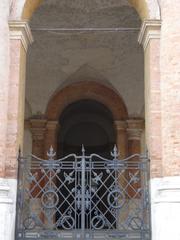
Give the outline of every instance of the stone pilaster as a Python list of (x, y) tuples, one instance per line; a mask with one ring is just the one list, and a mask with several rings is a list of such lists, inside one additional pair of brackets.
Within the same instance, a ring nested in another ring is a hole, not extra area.
[[(1, 84), (0, 95), (0, 141), (0, 175), (3, 167), (4, 176), (5, 178), (0, 179), (0, 232), (0, 239), (7, 240), (14, 239), (16, 205), (17, 175), (17, 156), (19, 147), (22, 148), (23, 136), (24, 110), (24, 93), (25, 75), (26, 53), (28, 44), (32, 42), (32, 37), (27, 23), (23, 22), (9, 22), (7, 21), (9, 13), (9, 1), (2, 0), (0, 3), (0, 31), (2, 35), (0, 39), (0, 80), (2, 79), (3, 83)], [(3, 100), (3, 104), (1, 107), (1, 98)], [(4, 164), (2, 164), (2, 153)], [(1, 22), (2, 16), (4, 23)], [(3, 69), (3, 73), (1, 73), (1, 69)], [(1, 51), (3, 47), (4, 52)]]
[(160, 66), (160, 44), (161, 24), (161, 20), (145, 20), (142, 25), (138, 40), (140, 44), (142, 44), (144, 49), (145, 69), (144, 71), (145, 75), (144, 84), (145, 82), (145, 122), (146, 126), (145, 128), (146, 132), (145, 137), (146, 135), (146, 142), (149, 154), (151, 161), (151, 177), (160, 177), (162, 174), (162, 160), (161, 147), (162, 149), (161, 142), (161, 99)]
[(32, 154), (41, 158), (44, 158), (44, 145), (46, 129), (47, 120), (41, 119), (31, 119), (30, 122), (30, 128), (32, 135)]
[(142, 119), (129, 119), (131, 120), (127, 120), (127, 127), (128, 141), (130, 141), (138, 143), (138, 149), (139, 150), (132, 149), (131, 153), (135, 152), (133, 153), (140, 153), (140, 149), (139, 148), (141, 146), (139, 146), (141, 142), (141, 135), (143, 131), (144, 127), (144, 120)]
[(127, 149), (128, 151), (127, 142), (128, 144), (127, 139), (127, 125), (126, 121), (122, 121), (118, 120), (119, 121), (115, 121), (114, 123), (116, 130), (116, 143), (118, 150), (120, 154), (119, 158), (122, 159), (126, 157), (127, 155)]
[[(143, 131), (144, 127), (144, 120), (140, 119), (130, 119), (132, 120), (127, 120), (127, 125), (128, 143), (128, 155), (140, 154), (141, 150), (141, 135)], [(128, 194), (131, 198), (138, 197), (138, 196), (134, 190), (134, 189), (138, 190), (141, 186), (139, 182), (138, 183), (134, 183), (130, 185), (134, 187), (128, 187)], [(136, 170), (131, 170), (131, 169), (126, 172), (127, 179), (129, 179), (128, 182), (130, 179), (130, 173), (132, 174), (136, 174)], [(139, 161), (139, 159), (138, 157), (134, 157), (131, 161)], [(138, 174), (139, 176), (140, 178), (140, 174)]]
[(9, 21), (10, 39), (10, 67), (9, 82), (9, 86), (8, 113), (8, 117), (7, 146), (6, 175), (10, 177), (16, 177), (16, 172), (17, 154), (19, 147), (23, 148), (23, 141), (24, 119), (24, 113), (25, 91), (25, 77), (26, 57), (26, 53), (28, 46), (33, 40), (29, 26), (27, 22), (21, 21)]

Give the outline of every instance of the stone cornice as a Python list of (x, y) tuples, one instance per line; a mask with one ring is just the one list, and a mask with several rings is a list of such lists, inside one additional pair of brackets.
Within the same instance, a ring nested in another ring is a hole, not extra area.
[(13, 40), (19, 40), (21, 41), (23, 46), (25, 50), (26, 52), (27, 50), (29, 45), (33, 42), (33, 38), (30, 27), (29, 26), (28, 22), (24, 21), (18, 21), (10, 20), (9, 23), (10, 35), (10, 39)]
[(139, 140), (141, 139), (141, 135), (143, 131), (144, 127), (144, 120), (142, 119), (129, 119), (131, 120), (127, 120), (127, 126), (128, 124), (127, 130), (128, 136), (128, 140)]
[(145, 51), (148, 45), (150, 40), (153, 39), (160, 39), (161, 22), (160, 20), (144, 20), (144, 22), (142, 24), (141, 29), (139, 34), (138, 39), (139, 44), (142, 44), (144, 49)]

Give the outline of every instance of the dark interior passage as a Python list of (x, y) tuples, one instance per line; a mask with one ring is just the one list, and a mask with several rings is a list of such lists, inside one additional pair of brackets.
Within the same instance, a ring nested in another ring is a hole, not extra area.
[(70, 104), (63, 112), (60, 117), (60, 129), (58, 137), (58, 153), (59, 157), (72, 153), (80, 154), (82, 143), (86, 150), (86, 154), (96, 153), (100, 155), (108, 158), (115, 142), (116, 136), (113, 123), (113, 118), (111, 113), (109, 109), (102, 104), (94, 100), (87, 100), (81, 100), (77, 102)]

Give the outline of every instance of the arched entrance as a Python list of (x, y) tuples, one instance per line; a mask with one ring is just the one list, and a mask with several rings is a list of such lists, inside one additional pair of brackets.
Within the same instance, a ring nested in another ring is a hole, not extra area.
[[(21, 17), (26, 18), (28, 18), (34, 10), (36, 6), (40, 3), (40, 1), (36, 1), (36, 4), (35, 1), (27, 1), (23, 0), (20, 4), (19, 1), (16, 1), (22, 9), (22, 7), (25, 3), (25, 11), (23, 11), (23, 14), (21, 14), (22, 12), (20, 8), (16, 8), (16, 6), (15, 5), (15, 9), (18, 9), (18, 13), (21, 13), (16, 17), (19, 19), (21, 19)], [(145, 12), (144, 16), (142, 17), (143, 19), (145, 15), (146, 19), (147, 17), (152, 18), (152, 15), (148, 13), (151, 12), (155, 13), (154, 12), (155, 11), (151, 11), (150, 7), (145, 4), (150, 2), (150, 1), (132, 1), (134, 0), (130, 1), (136, 5), (136, 10), (138, 5), (140, 7), (137, 9), (141, 9), (143, 11), (138, 11), (140, 12)], [(19, 117), (18, 120), (17, 119), (17, 117), (14, 121), (15, 123), (18, 121), (18, 124), (16, 125), (23, 125), (22, 122), (22, 120), (20, 120), (20, 124), (19, 123)], [(18, 89), (20, 88), (17, 88), (16, 93), (17, 91), (17, 95), (21, 95), (21, 91), (23, 91)], [(12, 74), (17, 76), (17, 80), (19, 77), (19, 73), (22, 72), (23, 71), (17, 71), (18, 73)], [(19, 107), (17, 103), (16, 102), (16, 107), (13, 108), (15, 109), (19, 109)], [(149, 55), (151, 55), (152, 57), (153, 54), (147, 54), (147, 59), (149, 59), (150, 58)], [(13, 169), (17, 168), (16, 167), (15, 163), (13, 166)], [(9, 104), (11, 105), (10, 110), (12, 106), (14, 106), (13, 104)], [(16, 149), (14, 152), (19, 148), (17, 146)], [(11, 16), (16, 16), (16, 13), (15, 15), (11, 14), (13, 15)], [(148, 64), (150, 65), (148, 60), (147, 60)], [(155, 47), (155, 51), (157, 48), (158, 47)], [(144, 11), (142, 9), (147, 9)], [(20, 143), (18, 141), (17, 145)], [(8, 169), (9, 169), (9, 167), (5, 167)], [(30, 13), (28, 13), (29, 11), (30, 8)], [(154, 99), (152, 96), (151, 99)], [(142, 6), (146, 6), (145, 8)], [(155, 16), (157, 14), (154, 14), (154, 15)], [(154, 76), (153, 74), (150, 75)], [(14, 155), (15, 156), (17, 154), (14, 154)], [(13, 61), (12, 61), (13, 63), (15, 62)], [(36, 5), (33, 4), (35, 3)], [(150, 68), (153, 69), (155, 68)], [(136, 4), (134, 3), (138, 3)], [(22, 62), (24, 62), (23, 60)], [(14, 174), (13, 176), (15, 176)], [(152, 0), (151, 2), (152, 3)], [(13, 50), (13, 47), (12, 48)], [(13, 57), (12, 58), (13, 60)], [(25, 60), (25, 57), (24, 58)], [(17, 81), (18, 83), (18, 80)], [(21, 106), (20, 107), (21, 109)], [(154, 125), (155, 127), (155, 124)], [(148, 137), (149, 139), (149, 136)], [(14, 149), (14, 146), (13, 147)], [(8, 157), (9, 159), (9, 156)]]
[[(48, 131), (48, 123), (46, 126), (46, 138), (44, 138), (43, 143), (44, 148), (43, 152), (46, 153), (51, 145), (58, 153), (58, 157), (74, 151), (77, 152), (77, 148), (70, 148), (70, 145), (73, 145), (73, 142), (81, 148), (81, 144), (89, 145), (89, 153), (96, 152), (106, 156), (113, 146), (116, 143), (124, 158), (127, 154), (127, 126), (126, 120), (128, 119), (128, 115), (126, 107), (121, 97), (110, 87), (94, 81), (85, 81), (83, 82), (76, 82), (58, 90), (51, 98), (47, 106), (46, 113), (46, 118), (49, 123), (54, 122), (59, 126)], [(65, 151), (65, 146), (69, 141), (69, 147)], [(91, 136), (91, 140), (87, 137), (88, 131)], [(78, 141), (74, 134), (78, 135), (79, 139)], [(119, 122), (122, 127), (118, 129)], [(105, 144), (107, 148), (103, 150), (103, 145), (105, 148)], [(95, 137), (97, 142), (95, 144)], [(92, 131), (88, 128), (92, 128)], [(58, 144), (56, 143), (58, 138)]]
[(85, 99), (73, 103), (66, 107), (62, 113), (59, 121), (61, 127), (59, 131), (57, 149), (59, 157), (73, 153), (79, 154), (81, 151), (81, 147), (83, 143), (87, 154), (95, 153), (105, 157), (109, 157), (110, 151), (112, 150), (116, 140), (115, 128), (113, 119), (112, 114), (104, 105), (94, 100)]
[[(43, 208), (43, 217), (45, 222), (49, 220), (47, 216), (47, 212), (51, 213), (52, 208), (56, 208), (57, 216), (57, 220), (54, 227), (68, 230), (81, 229), (99, 230), (116, 228), (119, 214), (113, 218), (114, 209), (123, 207), (125, 199), (131, 198), (128, 191), (129, 186), (125, 187), (123, 182), (129, 183), (130, 179), (134, 177), (134, 171), (130, 171), (131, 175), (125, 178), (124, 173), (125, 169), (119, 173), (116, 172), (117, 151), (115, 147), (113, 154), (113, 166), (110, 160), (110, 154), (108, 150), (112, 144), (116, 142), (122, 154), (126, 156), (127, 152), (127, 136), (132, 130), (129, 126), (127, 110), (124, 103), (117, 92), (112, 87), (105, 84), (100, 84), (93, 81), (86, 82), (82, 81), (81, 83), (75, 83), (62, 88), (53, 96), (48, 105), (44, 119), (40, 119), (43, 125), (44, 136), (39, 137), (39, 125), (38, 128), (37, 140), (42, 144), (32, 143), (39, 147), (41, 144), (43, 151), (40, 153), (46, 153), (49, 147), (49, 144), (53, 144), (57, 151), (59, 156), (70, 154), (75, 151), (76, 153), (83, 155), (75, 155), (74, 161), (71, 160), (67, 168), (63, 169), (63, 163), (60, 168), (54, 171), (54, 167), (48, 165), (49, 175), (53, 170), (54, 177), (56, 184), (52, 184), (52, 180), (47, 173), (46, 177), (50, 179), (45, 179), (45, 187), (43, 186), (44, 193), (42, 193), (41, 201), (44, 207), (51, 210), (46, 212)], [(94, 152), (99, 153), (108, 159), (106, 160), (99, 156), (92, 161), (92, 157), (84, 155), (84, 150), (82, 147), (82, 153), (78, 153), (78, 145), (84, 142), (87, 147), (87, 154)], [(119, 74), (113, 70), (112, 81), (120, 75), (124, 84), (127, 79), (122, 77), (122, 70)], [(91, 121), (82, 120), (84, 116), (78, 113), (77, 120), (74, 116), (77, 111), (86, 113)], [(51, 122), (59, 123), (60, 117), (59, 136), (57, 138), (57, 129), (53, 128)], [(115, 62), (121, 60), (121, 55), (119, 58), (114, 56), (111, 65), (112, 69)], [(48, 156), (52, 162), (47, 164), (53, 164), (52, 148)], [(135, 192), (132, 196), (138, 198), (137, 186), (133, 187)], [(128, 220), (125, 225), (131, 224), (134, 228), (134, 220), (132, 216), (129, 224)], [(95, 109), (98, 109), (98, 116), (95, 116), (96, 121), (92, 121), (93, 115), (97, 115)], [(112, 112), (105, 114), (103, 107), (108, 109)], [(141, 221), (138, 217), (138, 229), (141, 229)], [(65, 65), (68, 61), (64, 57), (61, 63)], [(51, 197), (52, 202), (49, 206), (46, 203)], [(54, 219), (50, 218), (50, 224), (54, 225)], [(130, 140), (134, 142), (139, 142), (139, 139), (135, 141), (134, 136)], [(104, 69), (108, 64), (102, 60)], [(93, 202), (94, 206), (89, 207), (89, 201)], [(92, 188), (92, 181), (96, 183), (94, 189)], [(83, 227), (83, 219), (88, 216), (88, 220), (85, 220)], [(90, 218), (95, 221), (91, 226)], [(97, 166), (98, 160), (100, 161), (101, 167)], [(65, 186), (73, 183), (76, 186)], [(102, 57), (103, 60), (104, 51), (101, 51)], [(88, 108), (88, 114), (83, 110)], [(73, 118), (73, 124), (68, 120)], [(81, 219), (75, 222), (76, 217)], [(118, 189), (120, 184), (122, 190)], [(103, 185), (104, 190), (100, 189)], [(106, 54), (109, 55), (109, 49)], [(96, 141), (92, 140), (94, 136)], [(125, 179), (122, 182), (121, 177)], [(128, 124), (128, 132), (126, 129)], [(59, 162), (63, 162), (62, 158)], [(81, 208), (85, 205), (85, 209)], [(51, 183), (49, 187), (49, 180)], [(128, 207), (131, 208), (130, 203)], [(71, 224), (68, 226), (70, 220)], [(91, 64), (94, 65), (92, 60)], [(88, 42), (87, 46), (90, 46)]]

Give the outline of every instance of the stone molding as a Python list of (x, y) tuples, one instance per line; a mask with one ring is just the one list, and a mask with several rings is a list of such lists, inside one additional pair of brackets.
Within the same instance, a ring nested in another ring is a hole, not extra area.
[(145, 51), (151, 39), (160, 39), (161, 23), (161, 21), (159, 20), (144, 20), (144, 22), (142, 24), (138, 38), (138, 40), (139, 44), (143, 45), (144, 51)]
[(0, 179), (0, 239), (5, 240), (10, 240), (14, 239), (15, 224), (16, 206), (17, 186), (17, 179), (1, 178)]
[(26, 52), (27, 52), (28, 46), (33, 42), (33, 38), (30, 27), (29, 28), (29, 23), (26, 21), (20, 21), (10, 20), (9, 23), (10, 36), (10, 40), (20, 40)]
[(180, 203), (180, 176), (172, 176), (170, 177), (156, 178), (151, 180), (152, 197), (152, 203), (156, 204), (165, 203)]
[(127, 125), (126, 121), (116, 120), (115, 119), (114, 124), (115, 126), (117, 131), (121, 130), (125, 130), (124, 131), (127, 129)]
[(12, 204), (13, 202), (11, 198), (9, 196), (10, 188), (7, 180), (3, 178), (0, 178), (0, 204)]
[(131, 120), (127, 120), (127, 126), (128, 140), (139, 140), (140, 142), (141, 138), (141, 135), (143, 131), (144, 127), (144, 120), (142, 119), (129, 119)]
[(48, 130), (57, 130), (57, 129), (59, 126), (59, 122), (57, 121), (47, 121), (46, 128)]

